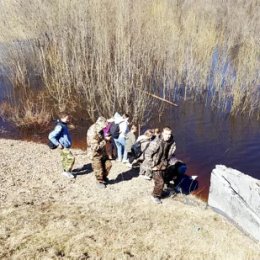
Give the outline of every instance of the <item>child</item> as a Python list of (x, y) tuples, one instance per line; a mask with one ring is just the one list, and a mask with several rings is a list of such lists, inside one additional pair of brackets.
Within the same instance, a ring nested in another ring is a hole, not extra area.
[(129, 131), (128, 127), (129, 123), (128, 121), (129, 119), (129, 115), (127, 114), (123, 114), (123, 116), (119, 116), (121, 115), (117, 113), (114, 115), (115, 123), (114, 121), (115, 125), (118, 125), (119, 129), (119, 136), (117, 137), (114, 136), (112, 132), (113, 126), (111, 126), (111, 134), (114, 139), (117, 149), (117, 161), (121, 162), (122, 160), (123, 159), (123, 162), (126, 162), (126, 157), (122, 158), (124, 155), (125, 145), (126, 139), (126, 135)]
[(111, 162), (112, 161), (108, 160), (108, 157), (106, 153), (106, 141), (110, 140), (111, 136), (104, 136), (103, 129), (105, 128), (107, 120), (104, 117), (100, 116), (94, 124), (90, 126), (90, 127), (87, 132), (88, 155), (91, 160), (92, 168), (94, 172), (96, 179), (97, 183), (97, 187), (101, 189), (105, 188), (109, 181), (107, 177), (112, 166)]
[(140, 170), (139, 175), (143, 177), (147, 180), (151, 180), (152, 178), (152, 172), (148, 169), (147, 168), (144, 162), (145, 158), (145, 154), (147, 149), (148, 149), (150, 143), (154, 138), (154, 131), (151, 129), (147, 129), (144, 134), (138, 137), (137, 141), (141, 142), (141, 149), (142, 153), (140, 157), (137, 159), (140, 163)]
[(161, 133), (159, 128), (156, 128), (153, 130), (154, 134), (154, 138), (159, 137)]
[(57, 124), (54, 130), (50, 133), (48, 137), (51, 142), (61, 150), (62, 164), (63, 170), (62, 174), (66, 177), (71, 179), (75, 177), (74, 176), (71, 172), (72, 169), (75, 161), (75, 158), (71, 152), (69, 148), (71, 147), (72, 143), (71, 138), (68, 127), (68, 123), (70, 122), (71, 118), (69, 114), (67, 113), (61, 113)]
[(130, 132), (127, 133), (126, 138), (126, 142), (123, 158), (123, 163), (129, 163), (129, 155), (131, 152), (131, 148), (134, 143), (135, 143), (136, 139), (135, 133), (137, 132), (137, 127), (136, 125), (132, 125)]
[[(113, 142), (113, 139), (111, 135), (110, 130), (111, 126), (114, 121), (114, 120), (115, 119), (111, 118), (107, 120), (106, 123), (105, 127), (103, 129), (104, 136), (107, 140), (106, 146), (106, 150), (108, 157), (109, 160), (112, 160), (113, 158), (113, 152), (115, 148), (116, 150), (116, 146)], [(107, 139), (109, 136), (109, 140)]]

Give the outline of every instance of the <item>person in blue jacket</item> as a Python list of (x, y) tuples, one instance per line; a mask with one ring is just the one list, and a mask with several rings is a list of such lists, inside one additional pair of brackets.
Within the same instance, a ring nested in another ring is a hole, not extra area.
[(60, 118), (57, 123), (57, 124), (52, 132), (51, 131), (48, 137), (51, 142), (58, 148), (61, 150), (62, 163), (63, 171), (62, 173), (65, 177), (70, 178), (74, 178), (74, 176), (71, 171), (73, 167), (75, 160), (75, 158), (72, 153), (70, 149), (72, 142), (68, 127), (68, 123), (70, 122), (71, 118), (71, 116), (67, 113), (62, 113), (60, 114)]

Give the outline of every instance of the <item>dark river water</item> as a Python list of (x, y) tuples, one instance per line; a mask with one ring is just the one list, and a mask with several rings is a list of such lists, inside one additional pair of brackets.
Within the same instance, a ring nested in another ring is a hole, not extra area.
[[(190, 102), (181, 102), (178, 107), (170, 107), (165, 111), (162, 121), (152, 121), (143, 129), (151, 127), (157, 127), (162, 128), (169, 125), (173, 130), (177, 147), (176, 156), (188, 165), (187, 175), (198, 175), (199, 188), (194, 192), (196, 196), (207, 201), (210, 181), (210, 174), (216, 164), (222, 164), (233, 168), (258, 179), (260, 178), (260, 122), (246, 117), (237, 116), (233, 117), (223, 114), (211, 109), (200, 103)], [(0, 134), (1, 138), (7, 138), (27, 140), (46, 143), (49, 128), (44, 132), (39, 132), (35, 130), (24, 132), (20, 131), (13, 126), (0, 119)], [(73, 147), (76, 148), (86, 149), (85, 137), (88, 126), (86, 122), (78, 122), (76, 129), (72, 131)], [(3, 94), (0, 87), (0, 96), (3, 100)]]
[(187, 175), (198, 175), (199, 189), (195, 192), (199, 196), (201, 195), (203, 199), (207, 199), (211, 172), (217, 164), (223, 164), (227, 166), (238, 170), (244, 173), (259, 179), (260, 177), (260, 122), (246, 117), (235, 116), (234, 118), (217, 112), (198, 103), (183, 103), (177, 108), (169, 109), (165, 115), (164, 121), (173, 128), (177, 146), (177, 150), (176, 155), (187, 163), (188, 167)]

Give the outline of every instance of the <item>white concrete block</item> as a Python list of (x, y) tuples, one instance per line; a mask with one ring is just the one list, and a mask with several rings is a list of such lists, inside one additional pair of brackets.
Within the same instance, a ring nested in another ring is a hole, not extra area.
[(260, 181), (254, 178), (231, 168), (227, 168), (226, 166), (222, 165), (217, 165), (211, 174), (210, 189), (208, 202), (209, 206), (219, 210), (232, 220), (239, 226), (247, 233), (260, 242)]

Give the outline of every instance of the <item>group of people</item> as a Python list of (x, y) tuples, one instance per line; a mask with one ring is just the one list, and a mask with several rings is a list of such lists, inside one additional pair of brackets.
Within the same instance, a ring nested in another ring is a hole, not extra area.
[[(152, 200), (158, 204), (162, 203), (161, 199), (164, 194), (164, 187), (166, 183), (169, 187), (172, 179), (178, 177), (186, 171), (185, 164), (175, 158), (176, 145), (172, 133), (172, 129), (168, 127), (164, 127), (161, 133), (159, 129), (152, 129), (146, 130), (144, 134), (136, 138), (137, 129), (137, 125), (129, 125), (129, 117), (127, 114), (121, 115), (117, 113), (111, 118), (107, 119), (101, 116), (97, 119), (95, 123), (90, 126), (87, 132), (87, 153), (88, 157), (91, 161), (93, 171), (95, 175), (98, 188), (105, 188), (109, 182), (108, 175), (112, 165), (111, 160), (114, 159), (119, 162), (125, 163), (129, 167), (137, 164), (141, 165), (139, 174), (148, 180), (154, 179), (154, 186), (152, 194)], [(55, 128), (49, 135), (50, 142), (56, 147), (61, 148), (62, 165), (64, 170), (62, 174), (69, 178), (74, 178), (72, 171), (75, 159), (70, 149), (72, 143), (68, 125), (71, 119), (69, 114), (62, 113), (58, 122)], [(140, 149), (136, 152), (137, 147)]]

